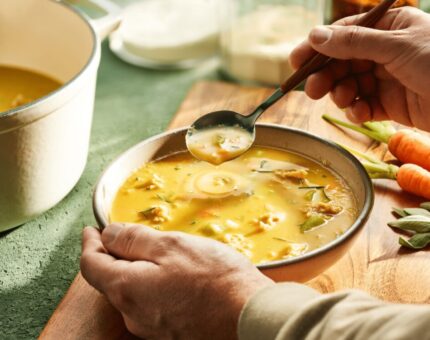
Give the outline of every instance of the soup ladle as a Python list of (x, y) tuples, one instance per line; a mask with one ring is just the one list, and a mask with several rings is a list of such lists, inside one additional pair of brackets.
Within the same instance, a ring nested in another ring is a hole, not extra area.
[[(333, 59), (317, 52), (313, 57), (298, 69), (263, 102), (255, 108), (253, 112), (247, 115), (243, 115), (233, 111), (227, 110), (216, 111), (204, 115), (197, 119), (190, 127), (187, 132), (186, 139), (186, 143), (189, 150), (196, 158), (201, 159), (200, 154), (196, 153), (190, 145), (198, 133), (211, 128), (217, 127), (230, 128), (228, 127), (240, 128), (249, 133), (249, 145), (240, 149), (240, 153), (236, 152), (234, 156), (228, 159), (237, 157), (251, 147), (255, 139), (255, 124), (258, 118), (271, 106), (275, 103), (287, 93), (301, 84), (310, 75), (320, 70)], [(379, 21), (396, 0), (384, 0), (357, 21), (356, 26), (371, 27)]]

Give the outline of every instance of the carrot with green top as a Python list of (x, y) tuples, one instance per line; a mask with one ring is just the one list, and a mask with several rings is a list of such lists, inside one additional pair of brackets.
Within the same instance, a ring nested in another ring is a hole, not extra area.
[(342, 126), (363, 134), (377, 141), (388, 144), (389, 151), (400, 161), (403, 163), (410, 163), (418, 165), (425, 169), (430, 171), (430, 138), (414, 130), (408, 129), (403, 129), (396, 131), (389, 121), (375, 122), (366, 122), (359, 126), (342, 121), (328, 115), (321, 116), (327, 121), (333, 124)]
[(383, 178), (396, 180), (400, 187), (405, 191), (430, 200), (430, 172), (423, 168), (415, 164), (404, 164), (399, 167), (395, 165), (384, 162), (358, 151), (343, 145), (340, 146), (359, 158), (371, 178)]

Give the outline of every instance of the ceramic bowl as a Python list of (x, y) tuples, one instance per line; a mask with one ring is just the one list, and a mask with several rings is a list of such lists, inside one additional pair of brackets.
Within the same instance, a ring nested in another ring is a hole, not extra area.
[[(257, 124), (255, 145), (269, 147), (291, 151), (300, 154), (328, 167), (342, 178), (350, 187), (356, 200), (358, 215), (352, 226), (341, 236), (322, 247), (297, 257), (261, 264), (257, 266), (263, 273), (276, 281), (293, 281), (304, 282), (320, 274), (332, 265), (345, 254), (352, 245), (368, 218), (372, 208), (374, 196), (372, 183), (364, 168), (356, 158), (335, 144), (307, 132), (287, 127), (269, 124)], [(160, 134), (141, 142), (120, 155), (103, 173), (96, 187), (93, 198), (93, 208), (96, 220), (102, 229), (109, 223), (109, 214), (113, 200), (118, 190), (131, 173), (149, 161), (186, 150), (185, 139), (186, 129), (184, 128)]]

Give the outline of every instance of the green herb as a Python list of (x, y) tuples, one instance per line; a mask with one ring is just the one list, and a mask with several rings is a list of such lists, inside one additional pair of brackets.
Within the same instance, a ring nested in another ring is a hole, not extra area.
[(269, 169), (264, 169), (264, 166), (269, 162), (266, 160), (262, 160), (260, 163), (259, 168), (255, 169), (252, 170), (260, 173), (271, 173), (274, 171)]
[(395, 221), (390, 222), (387, 224), (391, 227), (398, 228), (404, 230), (414, 231), (418, 233), (426, 233), (430, 232), (430, 217), (423, 216), (417, 215), (413, 215), (409, 216), (403, 217)]
[(146, 217), (146, 218), (150, 216), (152, 211), (156, 208), (155, 207), (151, 207), (147, 209), (139, 212), (139, 214), (145, 215), (143, 216)]
[(271, 170), (258, 169), (254, 169), (253, 171), (261, 173), (272, 173), (275, 171)]
[(177, 166), (173, 168), (175, 169), (174, 170), (178, 171), (178, 170), (182, 169), (181, 168)]
[(406, 208), (402, 210), (409, 215), (417, 215), (430, 217), (430, 213), (428, 210), (421, 208)]
[(331, 200), (328, 196), (325, 190), (325, 188), (324, 188), (320, 190), (322, 198), (322, 201), (326, 203), (331, 201)]
[(313, 201), (313, 198), (317, 191), (318, 190), (309, 190), (304, 196), (304, 198), (308, 201)]
[(430, 211), (430, 202), (424, 202), (420, 204), (421, 209), (422, 208)]
[(416, 250), (421, 249), (425, 247), (430, 244), (430, 233), (418, 233), (420, 234), (416, 234), (413, 236), (408, 240), (405, 239), (401, 237), (399, 239), (399, 244), (405, 247)]
[(273, 239), (285, 242), (288, 242), (288, 240), (280, 237), (273, 237)]
[(405, 210), (399, 208), (393, 207), (392, 210), (395, 214), (401, 217), (405, 217), (409, 215), (404, 211)]
[(214, 141), (216, 145), (221, 146), (225, 141), (225, 137), (222, 135), (217, 135), (213, 138), (215, 138), (215, 141)]
[(198, 222), (195, 220), (194, 220), (190, 222), (190, 225), (194, 225)]
[(312, 229), (325, 223), (325, 221), (323, 217), (315, 214), (316, 215), (311, 215), (304, 223), (300, 224), (300, 229), (302, 233)]
[(298, 189), (323, 189), (326, 187), (324, 186), (302, 186), (298, 187)]
[(156, 194), (157, 197), (161, 200), (167, 203), (172, 203), (172, 200), (171, 200), (165, 196), (161, 194)]

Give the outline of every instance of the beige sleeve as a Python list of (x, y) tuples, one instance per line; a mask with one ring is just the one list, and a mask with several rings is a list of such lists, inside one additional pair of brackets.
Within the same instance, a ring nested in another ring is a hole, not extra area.
[(421, 305), (391, 304), (375, 299), (363, 292), (353, 290), (327, 294), (320, 294), (307, 286), (291, 283), (284, 283), (265, 288), (256, 293), (246, 304), (240, 316), (238, 331), (240, 340), (288, 340), (327, 340), (359, 339), (372, 340), (390, 339), (403, 340), (417, 339), (424, 340), (430, 339), (430, 306)]

